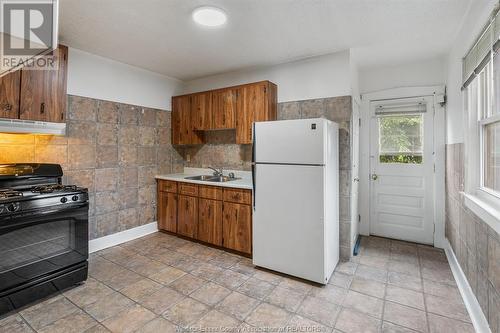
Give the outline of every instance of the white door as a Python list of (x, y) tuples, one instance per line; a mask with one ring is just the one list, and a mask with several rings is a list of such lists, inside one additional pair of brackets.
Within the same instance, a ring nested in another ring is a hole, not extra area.
[(371, 117), (371, 137), (370, 158), (371, 178), (370, 195), (371, 203), (370, 234), (391, 238), (433, 245), (434, 223), (433, 203), (434, 197), (433, 173), (434, 167), (434, 127), (434, 110), (433, 97), (425, 97), (378, 101), (372, 102), (370, 106)]
[(323, 201), (324, 185), (324, 168), (320, 166), (256, 164), (255, 189), (254, 195), (255, 205), (253, 216), (253, 261), (255, 265), (320, 283), (325, 283), (324, 228), (324, 205)]

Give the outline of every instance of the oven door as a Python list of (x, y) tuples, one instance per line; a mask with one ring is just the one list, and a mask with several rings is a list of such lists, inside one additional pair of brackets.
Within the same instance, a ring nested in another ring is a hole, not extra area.
[(63, 207), (38, 209), (34, 212), (24, 212), (0, 219), (0, 294), (34, 280), (39, 280), (45, 276), (53, 274), (79, 263), (86, 261), (88, 257), (88, 203), (83, 203)]

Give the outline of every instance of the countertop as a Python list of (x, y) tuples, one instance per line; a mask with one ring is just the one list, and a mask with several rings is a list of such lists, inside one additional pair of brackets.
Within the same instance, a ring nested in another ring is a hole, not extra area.
[(212, 186), (235, 188), (246, 189), (252, 190), (253, 189), (251, 172), (247, 171), (229, 170), (224, 170), (224, 175), (228, 175), (229, 172), (233, 172), (237, 178), (242, 178), (233, 181), (223, 182), (212, 182), (195, 180), (185, 179), (185, 177), (193, 176), (198, 175), (212, 175), (213, 171), (209, 169), (197, 168), (185, 168), (183, 173), (170, 174), (162, 175), (156, 175), (156, 179), (176, 181), (181, 182), (198, 184)]

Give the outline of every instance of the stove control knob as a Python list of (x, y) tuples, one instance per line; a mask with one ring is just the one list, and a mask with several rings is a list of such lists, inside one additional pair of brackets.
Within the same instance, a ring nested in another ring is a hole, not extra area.
[(72, 198), (72, 201), (78, 201), (79, 198), (78, 195), (74, 195)]
[(10, 203), (12, 204), (7, 205), (7, 210), (10, 212), (14, 212), (18, 210), (19, 209), (19, 205), (15, 203)]
[(63, 197), (60, 199), (61, 203), (66, 203), (67, 202), (67, 198), (65, 197)]

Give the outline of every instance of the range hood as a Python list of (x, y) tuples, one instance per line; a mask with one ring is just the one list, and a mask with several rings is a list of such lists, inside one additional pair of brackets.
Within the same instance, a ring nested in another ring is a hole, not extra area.
[(12, 119), (0, 119), (0, 132), (7, 133), (20, 133), (39, 134), (66, 135), (66, 123), (59, 123), (45, 122), (24, 120)]

